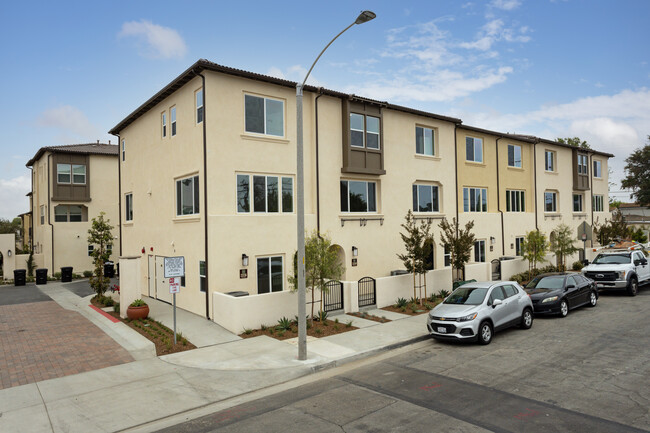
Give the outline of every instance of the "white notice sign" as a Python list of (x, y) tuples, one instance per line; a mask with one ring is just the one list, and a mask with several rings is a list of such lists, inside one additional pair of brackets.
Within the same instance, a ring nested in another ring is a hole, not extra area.
[(164, 257), (164, 278), (180, 277), (185, 275), (184, 256), (180, 256), (178, 257)]
[(169, 278), (169, 286), (170, 294), (180, 293), (180, 278)]

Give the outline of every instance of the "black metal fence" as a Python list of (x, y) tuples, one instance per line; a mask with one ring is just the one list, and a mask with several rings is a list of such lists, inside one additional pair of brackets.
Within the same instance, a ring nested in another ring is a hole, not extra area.
[(359, 308), (376, 304), (376, 282), (374, 278), (368, 277), (362, 277), (358, 282), (358, 304)]
[(340, 310), (344, 309), (343, 288), (343, 283), (337, 280), (333, 280), (326, 283), (327, 291), (323, 293), (323, 307), (324, 311), (328, 312), (333, 311)]

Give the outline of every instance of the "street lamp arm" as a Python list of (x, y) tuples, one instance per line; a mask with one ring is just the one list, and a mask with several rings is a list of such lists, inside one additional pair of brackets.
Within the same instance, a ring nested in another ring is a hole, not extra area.
[(355, 21), (344, 29), (333, 38), (324, 48), (320, 53), (311, 66), (304, 79), (301, 85), (300, 84), (300, 88), (303, 88), (311, 72), (318, 61), (323, 54), (336, 39), (340, 36), (346, 31), (356, 24), (356, 21)]

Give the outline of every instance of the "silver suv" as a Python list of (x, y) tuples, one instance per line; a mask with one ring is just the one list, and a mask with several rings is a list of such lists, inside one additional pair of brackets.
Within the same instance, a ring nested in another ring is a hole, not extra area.
[(461, 340), (476, 341), (485, 345), (490, 343), (495, 332), (511, 326), (518, 325), (524, 329), (532, 328), (533, 318), (533, 307), (531, 299), (516, 282), (507, 281), (489, 282), (472, 282), (459, 287), (440, 304), (431, 310), (427, 319), (427, 327), (430, 334), (433, 338), (441, 340)]

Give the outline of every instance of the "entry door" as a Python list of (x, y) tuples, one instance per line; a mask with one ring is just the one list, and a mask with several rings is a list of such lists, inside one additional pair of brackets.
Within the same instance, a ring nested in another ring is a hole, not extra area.
[(156, 299), (160, 300), (165, 302), (172, 303), (172, 296), (169, 292), (169, 284), (168, 280), (164, 276), (164, 257), (158, 256), (155, 257), (156, 265)]
[(155, 297), (156, 285), (156, 276), (155, 257), (149, 254), (148, 259), (148, 297)]

